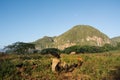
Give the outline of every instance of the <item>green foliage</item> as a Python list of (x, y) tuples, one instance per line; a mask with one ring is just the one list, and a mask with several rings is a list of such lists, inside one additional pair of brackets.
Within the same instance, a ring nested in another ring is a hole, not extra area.
[(41, 50), (41, 54), (45, 54), (54, 53), (60, 53), (60, 50), (56, 48), (48, 48)]
[(4, 60), (0, 59), (0, 80), (5, 80), (3, 79), (7, 78), (12, 75), (16, 75), (13, 73), (15, 72), (15, 68), (14, 64), (9, 61), (11, 60), (6, 59)]
[(4, 49), (6, 49), (6, 52), (9, 53), (16, 53), (21, 54), (28, 53), (30, 51), (28, 50), (35, 49), (35, 45), (30, 43), (17, 42), (15, 43), (14, 43), (11, 45), (6, 46)]
[(40, 53), (44, 55), (45, 54), (50, 54), (56, 57), (60, 58), (60, 53), (61, 51), (59, 49), (55, 48), (48, 48), (41, 50), (41, 52)]
[[(116, 80), (120, 78), (118, 75), (119, 73), (120, 75), (120, 70), (119, 70), (116, 68), (115, 68), (117, 64), (118, 68), (120, 68), (120, 64), (118, 58), (120, 55), (117, 55), (114, 53), (110, 55), (106, 55), (106, 53), (104, 54), (93, 54), (89, 55), (89, 56), (84, 54), (84, 55), (81, 56), (85, 59), (85, 62), (81, 68), (80, 67), (79, 73), (84, 74), (86, 74), (90, 76), (90, 80)], [(111, 73), (111, 71), (114, 71), (116, 74)], [(114, 78), (118, 77), (117, 78), (117, 79)], [(87, 56), (87, 60), (86, 58)]]
[(87, 46), (83, 46), (80, 48), (79, 49), (77, 52), (80, 53), (97, 53), (102, 52), (101, 47), (95, 46), (89, 46), (85, 45)]
[(68, 54), (72, 52), (81, 53), (99, 53), (108, 51), (115, 50), (117, 48), (115, 47), (110, 44), (105, 44), (105, 45), (101, 47), (97, 46), (91, 46), (87, 45), (83, 46), (72, 46), (64, 49), (63, 52)]
[(118, 42), (116, 48), (119, 49), (120, 49), (120, 42)]
[(56, 74), (51, 71), (51, 60), (49, 55), (33, 54), (20, 54), (22, 55), (13, 54), (1, 55), (0, 58), (0, 80), (62, 80), (66, 79), (71, 80), (69, 79), (77, 80), (81, 79), (82, 80), (119, 80), (120, 78), (119, 73), (120, 75), (120, 53), (118, 52), (106, 52), (108, 53), (94, 54), (79, 54), (75, 55), (61, 54), (61, 58), (60, 58), (63, 63), (64, 61), (69, 65), (74, 64), (72, 63), (77, 63), (78, 56), (79, 58), (80, 56), (83, 60), (83, 64), (80, 68), (76, 68), (73, 72), (65, 73), (64, 72), (62, 73)]
[(106, 44), (102, 47), (103, 51), (106, 51), (115, 50), (115, 47), (110, 44)]
[(84, 45), (86, 46), (75, 46), (69, 47), (65, 49), (64, 48), (64, 52), (69, 54), (69, 53), (73, 52), (80, 53), (93, 53), (102, 52), (101, 47), (95, 46), (90, 46)]
[(63, 51), (63, 53), (67, 53), (68, 54), (72, 52), (76, 52), (79, 48), (79, 46), (70, 46), (72, 47), (65, 48)]

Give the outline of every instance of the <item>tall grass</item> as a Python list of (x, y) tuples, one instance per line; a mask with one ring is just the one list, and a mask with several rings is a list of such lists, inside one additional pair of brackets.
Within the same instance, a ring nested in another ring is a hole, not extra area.
[[(120, 78), (119, 76), (120, 72), (120, 53), (118, 52), (108, 52), (110, 53), (106, 53), (82, 54), (71, 55), (63, 54), (61, 56), (61, 61), (64, 62), (64, 61), (69, 65), (74, 64), (72, 63), (77, 63), (77, 58), (80, 57), (83, 59), (83, 64), (80, 68), (76, 68), (73, 72), (64, 73), (64, 72), (57, 74), (52, 72), (51, 69), (51, 60), (52, 56), (48, 55), (32, 54), (22, 55), (18, 55), (12, 54), (6, 55), (4, 56), (0, 55), (0, 64), (3, 64), (1, 65), (0, 66), (0, 80), (8, 80), (12, 79), (19, 80), (31, 80), (29, 79), (38, 80), (64, 80), (62, 79), (69, 80), (104, 80), (119, 80)], [(19, 64), (24, 64), (19, 69), (15, 66), (17, 65), (21, 65)], [(21, 70), (23, 71), (20, 71)]]

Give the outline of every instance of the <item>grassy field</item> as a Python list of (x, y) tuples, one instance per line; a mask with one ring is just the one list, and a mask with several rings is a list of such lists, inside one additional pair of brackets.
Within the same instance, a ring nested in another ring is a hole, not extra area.
[(32, 54), (17, 55), (15, 54), (0, 54), (0, 80), (120, 80), (120, 51), (114, 51), (112, 52), (101, 53), (87, 54), (80, 54), (72, 55), (62, 54), (61, 56), (61, 60), (64, 61), (69, 64), (69, 65), (77, 62), (77, 58), (80, 57), (84, 58), (83, 59), (83, 64), (80, 68), (76, 68), (73, 72), (62, 72), (58, 74), (51, 71), (51, 60), (52, 56), (48, 55)]

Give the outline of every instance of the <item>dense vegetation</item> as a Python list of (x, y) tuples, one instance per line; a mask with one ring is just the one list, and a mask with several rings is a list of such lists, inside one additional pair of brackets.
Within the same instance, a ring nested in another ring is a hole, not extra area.
[(15, 53), (20, 54), (32, 52), (33, 49), (35, 49), (35, 45), (30, 43), (18, 42), (16, 42), (12, 44), (7, 46), (4, 48), (6, 51), (6, 53)]
[(72, 52), (79, 53), (99, 53), (108, 51), (115, 50), (118, 48), (116, 47), (115, 47), (109, 44), (105, 44), (105, 45), (101, 47), (97, 46), (87, 46), (89, 45), (81, 46), (72, 46), (64, 49), (63, 52), (69, 54)]
[(40, 54), (45, 55), (46, 54), (50, 54), (54, 56), (55, 57), (60, 58), (60, 54), (61, 52), (59, 49), (55, 48), (47, 48), (42, 50), (41, 50)]
[[(61, 51), (59, 49), (53, 48), (47, 48), (40, 51), (40, 53), (30, 53), (32, 54), (22, 53), (20, 52), (18, 56), (18, 53), (15, 54), (16, 51), (11, 54), (0, 53), (0, 80), (27, 80), (25, 79), (33, 80), (37, 80), (35, 79), (42, 80), (52, 80), (73, 79), (92, 80), (119, 80), (120, 78), (119, 73), (120, 75), (120, 55), (119, 51), (120, 47), (120, 43), (119, 43), (115, 46), (113, 46), (109, 44), (105, 44), (105, 45), (101, 47), (95, 46), (75, 46), (69, 47)], [(62, 62), (64, 62), (64, 61), (69, 65), (77, 62), (78, 57), (82, 57), (84, 62), (83, 61), (83, 65), (79, 68), (77, 68), (72, 72), (66, 72), (68, 73), (63, 72), (58, 74), (54, 74), (51, 70), (51, 58), (53, 58), (53, 56), (57, 57), (61, 57)], [(72, 52), (76, 52), (78, 54), (74, 55), (67, 55)], [(63, 52), (68, 54), (61, 54), (61, 56), (59, 56), (60, 54), (58, 53), (63, 53)], [(85, 53), (83, 54), (79, 54), (81, 53)], [(86, 53), (90, 53), (89, 54), (85, 54)], [(48, 55), (49, 54), (51, 55)]]
[(62, 53), (70, 54), (70, 53), (74, 52), (78, 54), (83, 53), (98, 53), (111, 51), (115, 50), (119, 50), (120, 48), (120, 43), (118, 43), (114, 46), (110, 44), (106, 44), (103, 46), (95, 46), (85, 45), (83, 46), (77, 45), (65, 48), (64, 50), (60, 50), (56, 48), (47, 48), (43, 49), (40, 51), (41, 50), (37, 50), (36, 51), (35, 46), (34, 44), (19, 42), (17, 42), (11, 45), (6, 46), (5, 48), (6, 50), (7, 48), (6, 53), (15, 53), (19, 54), (28, 53), (35, 53), (46, 54), (50, 54), (54, 55)]
[(73, 72), (69, 72), (65, 73), (64, 72), (57, 74), (53, 73), (51, 70), (51, 60), (52, 56), (48, 55), (34, 54), (20, 54), (22, 55), (14, 54), (0, 54), (0, 80), (80, 80), (78, 79), (83, 80), (119, 80), (120, 78), (119, 73), (120, 75), (120, 53), (116, 51), (114, 51), (110, 52), (93, 54), (79, 54), (75, 55), (61, 54), (61, 58), (62, 62), (64, 61), (69, 65), (73, 63), (76, 63), (78, 57), (82, 57), (83, 59), (83, 64), (80, 68), (76, 68)]

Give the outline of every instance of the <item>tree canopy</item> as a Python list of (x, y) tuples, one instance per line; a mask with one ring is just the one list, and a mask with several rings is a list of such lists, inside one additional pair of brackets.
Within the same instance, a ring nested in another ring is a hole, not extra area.
[(5, 49), (7, 53), (17, 53), (19, 54), (22, 53), (20, 54), (27, 53), (32, 49), (35, 49), (35, 45), (30, 43), (18, 42), (16, 42), (12, 44), (5, 47), (4, 49)]

